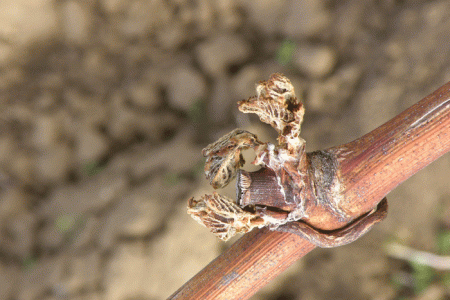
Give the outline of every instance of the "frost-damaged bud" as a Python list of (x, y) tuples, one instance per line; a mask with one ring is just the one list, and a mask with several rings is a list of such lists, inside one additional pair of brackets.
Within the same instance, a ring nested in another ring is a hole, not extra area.
[(256, 227), (266, 226), (264, 220), (257, 215), (257, 214), (245, 211), (230, 199), (214, 192), (213, 195), (205, 195), (199, 200), (189, 199), (188, 204), (188, 212), (197, 222), (210, 229), (212, 233), (213, 233), (222, 240), (226, 241), (237, 233), (246, 233)]
[(241, 151), (249, 148), (254, 148), (258, 145), (262, 144), (255, 135), (247, 131), (239, 129), (235, 129), (215, 142), (203, 149), (202, 153), (207, 159), (205, 166), (205, 172), (206, 178), (210, 180), (210, 184), (216, 189), (225, 187), (231, 180), (235, 178), (237, 171), (245, 162), (241, 154)]
[(304, 108), (302, 103), (295, 95), (294, 88), (289, 79), (280, 74), (276, 73), (271, 76), (269, 80), (261, 82), (257, 85), (257, 96), (238, 102), (238, 109), (245, 113), (253, 113), (257, 114), (262, 122), (269, 124), (276, 129), (279, 135), (278, 140), (280, 147), (288, 149), (293, 155), (304, 144), (303, 140), (299, 138), (304, 112)]
[(257, 87), (257, 96), (238, 102), (238, 108), (245, 113), (254, 113), (258, 115), (261, 121), (269, 124), (277, 130), (278, 134), (278, 145), (273, 145), (269, 143), (256, 149), (256, 158), (255, 163), (268, 168), (275, 172), (281, 191), (285, 198), (284, 203), (280, 203), (280, 206), (295, 206), (286, 219), (285, 222), (298, 220), (305, 217), (306, 213), (304, 208), (305, 204), (304, 186), (307, 180), (305, 142), (300, 136), (301, 126), (304, 114), (304, 107), (302, 103), (295, 95), (294, 88), (289, 79), (280, 74), (275, 73), (266, 81), (260, 82)]
[[(267, 203), (252, 202), (250, 207), (253, 212), (249, 212), (227, 198), (215, 194), (211, 196), (205, 195), (201, 200), (197, 201), (191, 198), (188, 205), (188, 212), (199, 222), (209, 228), (222, 239), (227, 239), (237, 233), (247, 232), (253, 228), (256, 219), (259, 227), (265, 225), (275, 228), (287, 222), (301, 219), (305, 216), (303, 191), (306, 161), (305, 141), (299, 137), (301, 124), (303, 120), (304, 110), (303, 104), (296, 97), (291, 82), (281, 74), (276, 73), (272, 75), (268, 81), (260, 82), (257, 87), (257, 96), (239, 102), (239, 109), (245, 113), (256, 113), (262, 121), (269, 124), (278, 131), (278, 145), (260, 142), (254, 134), (240, 129), (236, 129), (206, 147), (202, 152), (207, 158), (205, 166), (205, 174), (211, 185), (215, 188), (221, 188), (227, 185), (236, 175), (239, 169), (245, 163), (240, 152), (245, 149), (254, 148), (257, 157), (253, 163), (272, 170), (275, 174), (279, 189), (284, 198), (273, 208), (279, 210), (288, 207), (293, 209), (278, 215), (275, 219), (273, 212), (259, 207), (255, 209), (254, 205), (266, 206)], [(247, 193), (243, 187), (237, 195), (243, 197), (249, 202)], [(240, 183), (244, 182), (241, 177)]]
[[(325, 151), (317, 151), (307, 155), (305, 149), (305, 141), (299, 136), (304, 113), (303, 103), (296, 98), (293, 86), (287, 78), (280, 74), (273, 74), (268, 81), (260, 82), (257, 87), (257, 96), (239, 102), (239, 109), (245, 113), (256, 113), (262, 121), (269, 124), (278, 131), (278, 145), (260, 142), (254, 134), (240, 129), (234, 130), (203, 150), (203, 155), (207, 157), (205, 173), (214, 189), (224, 187), (239, 173), (237, 184), (237, 203), (216, 193), (204, 196), (199, 200), (189, 199), (188, 212), (197, 221), (208, 228), (222, 240), (226, 240), (238, 233), (245, 233), (256, 227), (268, 226), (272, 230), (284, 231), (296, 234), (320, 247), (334, 247), (347, 244), (359, 238), (385, 217), (387, 212), (387, 202), (385, 198), (376, 208), (353, 221), (340, 229), (326, 232), (315, 228), (305, 222), (311, 219), (310, 211), (316, 209), (345, 220), (347, 216), (339, 207), (341, 187), (336, 175), (337, 169), (334, 155)], [(260, 171), (249, 173), (239, 170), (244, 162), (240, 151), (253, 147), (257, 158), (252, 163), (263, 167)], [(316, 222), (323, 217), (315, 215)]]

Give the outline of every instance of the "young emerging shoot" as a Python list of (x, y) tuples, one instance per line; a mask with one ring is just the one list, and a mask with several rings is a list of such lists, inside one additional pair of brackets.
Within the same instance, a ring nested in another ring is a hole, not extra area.
[[(321, 231), (300, 220), (308, 218), (308, 210), (318, 207), (343, 219), (347, 218), (345, 213), (336, 206), (339, 190), (335, 170), (334, 158), (328, 159), (322, 155), (307, 156), (305, 149), (305, 142), (300, 135), (304, 112), (303, 104), (295, 95), (294, 88), (289, 80), (281, 74), (275, 73), (266, 81), (261, 82), (256, 86), (257, 96), (238, 102), (238, 107), (243, 113), (256, 113), (262, 122), (269, 124), (278, 132), (278, 145), (259, 141), (256, 135), (244, 130), (236, 129), (206, 147), (202, 152), (206, 157), (205, 174), (214, 188), (222, 188), (239, 174), (237, 185), (238, 191), (238, 202), (218, 194), (206, 195), (199, 200), (189, 199), (188, 212), (197, 221), (208, 228), (222, 240), (227, 240), (238, 233), (245, 233), (256, 227), (260, 228), (266, 226), (273, 230), (286, 231), (300, 235), (314, 244), (323, 247), (332, 247), (346, 244), (356, 239), (366, 232), (376, 223), (382, 220), (386, 214), (387, 204), (385, 200), (382, 205), (337, 231), (327, 232)], [(263, 167), (263, 172), (248, 173), (239, 169), (245, 163), (240, 152), (249, 148), (255, 149), (256, 159), (252, 163)], [(265, 191), (263, 186), (258, 185), (258, 180), (262, 175), (270, 188)]]

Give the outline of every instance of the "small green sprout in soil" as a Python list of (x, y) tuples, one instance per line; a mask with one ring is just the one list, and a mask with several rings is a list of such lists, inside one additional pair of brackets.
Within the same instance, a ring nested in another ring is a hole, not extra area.
[(202, 99), (198, 99), (194, 101), (193, 102), (189, 109), (188, 114), (189, 119), (194, 123), (201, 123), (205, 115), (206, 107), (205, 101)]
[(284, 40), (280, 46), (278, 50), (276, 59), (279, 64), (285, 66), (291, 63), (292, 61), (293, 56), (295, 48), (295, 43), (289, 40)]
[(436, 273), (431, 267), (424, 265), (412, 262), (410, 264), (413, 270), (414, 286), (414, 294), (418, 294), (425, 290), (434, 280), (436, 275)]
[(439, 233), (437, 237), (437, 247), (439, 254), (444, 255), (450, 255), (450, 230), (446, 230), (439, 232)]
[(98, 162), (91, 162), (86, 164), (85, 164), (83, 168), (84, 173), (90, 177), (95, 175), (102, 171), (104, 167)]
[(30, 270), (31, 269), (37, 264), (37, 260), (36, 258), (32, 256), (29, 256), (25, 258), (22, 263), (22, 267), (26, 270)]
[(66, 233), (70, 231), (74, 228), (76, 221), (75, 217), (74, 217), (70, 215), (62, 215), (57, 218), (55, 222), (55, 226), (59, 232), (64, 233)]

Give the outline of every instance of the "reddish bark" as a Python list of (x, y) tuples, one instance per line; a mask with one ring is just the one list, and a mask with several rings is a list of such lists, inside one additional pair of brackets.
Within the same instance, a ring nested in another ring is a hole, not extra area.
[[(355, 141), (325, 151), (335, 154), (339, 162), (338, 170), (343, 190), (344, 201), (340, 204), (343, 210), (353, 218), (360, 216), (377, 205), (387, 193), (411, 176), (450, 150), (450, 82), (385, 124)], [(173, 294), (169, 299), (247, 299), (298, 259), (316, 247), (295, 235), (262, 229), (252, 231), (244, 236)], [(323, 222), (324, 218), (316, 211), (318, 215), (313, 215), (308, 219), (313, 225), (323, 229), (335, 229), (343, 226), (330, 217), (330, 223)]]

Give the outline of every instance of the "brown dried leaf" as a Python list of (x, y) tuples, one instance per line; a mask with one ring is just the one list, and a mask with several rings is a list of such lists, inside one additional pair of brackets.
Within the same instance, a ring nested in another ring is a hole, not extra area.
[(215, 188), (221, 188), (227, 185), (236, 175), (237, 171), (244, 163), (244, 161), (241, 155), (241, 151), (261, 144), (255, 135), (247, 131), (239, 129), (235, 129), (215, 142), (203, 149), (202, 154), (208, 158), (205, 165), (205, 172), (206, 178), (210, 180), (210, 184)]
[(273, 101), (271, 101), (271, 98), (256, 97), (252, 97), (247, 100), (245, 100), (238, 102), (240, 110), (245, 113), (253, 113), (257, 114), (262, 122), (269, 124), (274, 128), (280, 133), (282, 132), (286, 125), (294, 120), (294, 114), (287, 110), (287, 104)]
[(263, 226), (264, 221), (256, 214), (245, 211), (236, 204), (230, 199), (214, 192), (213, 195), (205, 195), (199, 200), (195, 200), (194, 198), (190, 198), (188, 202), (188, 213), (198, 222), (212, 231), (216, 236), (225, 241), (239, 233), (245, 233), (256, 227)]
[(303, 104), (296, 98), (294, 88), (289, 79), (281, 74), (276, 73), (271, 75), (270, 80), (260, 82), (257, 87), (257, 96), (238, 102), (238, 109), (245, 113), (254, 113), (258, 115), (261, 121), (269, 124), (276, 129), (279, 134), (279, 143), (283, 146), (285, 144), (294, 151), (298, 148), (298, 140), (300, 132), (301, 124), (303, 120), (304, 110)]

